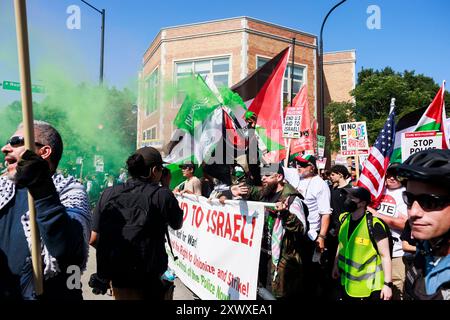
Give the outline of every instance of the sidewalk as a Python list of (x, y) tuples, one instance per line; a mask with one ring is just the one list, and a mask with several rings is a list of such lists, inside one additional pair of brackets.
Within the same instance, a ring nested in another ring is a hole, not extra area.
[[(113, 298), (107, 294), (103, 295), (94, 295), (91, 288), (89, 287), (88, 282), (91, 275), (96, 272), (95, 248), (90, 247), (88, 263), (87, 264), (87, 269), (82, 276), (82, 282), (83, 296), (84, 300), (113, 300)], [(174, 300), (194, 300), (196, 296), (177, 278), (175, 281)]]

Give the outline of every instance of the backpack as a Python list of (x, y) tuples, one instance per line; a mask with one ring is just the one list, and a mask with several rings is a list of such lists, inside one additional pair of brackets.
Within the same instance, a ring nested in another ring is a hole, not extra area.
[(103, 209), (100, 214), (99, 227), (99, 237), (97, 247), (97, 272), (100, 277), (112, 280), (115, 286), (137, 286), (144, 285), (142, 281), (150, 276), (159, 277), (167, 268), (168, 261), (164, 244), (167, 231), (167, 224), (152, 203), (152, 196), (159, 190), (160, 186), (150, 186), (146, 184), (137, 184), (127, 183), (113, 188), (114, 194), (107, 200)]
[[(379, 256), (379, 253), (376, 241), (374, 235), (374, 222), (372, 213), (368, 212), (366, 212), (366, 218), (369, 235), (374, 248)], [(385, 221), (379, 218), (377, 218), (377, 222), (380, 222), (383, 226), (387, 234), (389, 245), (390, 256), (392, 260), (393, 248), (393, 239), (392, 234), (389, 227)], [(342, 224), (350, 213), (347, 213), (341, 217), (340, 222)]]
[[(366, 216), (368, 226), (369, 234), (372, 242), (377, 253), (378, 254), (379, 254), (378, 249), (374, 236), (374, 229), (373, 231), (374, 225), (373, 217), (372, 213), (368, 212), (367, 213), (367, 218)], [(378, 221), (383, 225), (384, 229), (387, 234), (389, 245), (390, 258), (392, 259), (393, 251), (393, 245), (394, 241), (393, 240), (392, 233), (387, 223), (381, 218), (377, 218), (377, 222)]]

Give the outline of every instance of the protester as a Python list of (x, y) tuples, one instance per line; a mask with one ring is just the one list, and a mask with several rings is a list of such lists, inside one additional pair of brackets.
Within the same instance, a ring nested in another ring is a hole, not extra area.
[(373, 300), (379, 299), (386, 300), (390, 300), (392, 296), (391, 261), (388, 236), (383, 224), (377, 217), (370, 218), (371, 213), (366, 210), (368, 205), (371, 201), (370, 192), (361, 187), (355, 187), (342, 189), (348, 194), (345, 203), (347, 211), (340, 216), (341, 225), (338, 236), (339, 240), (339, 245), (336, 255), (332, 275), (336, 280), (340, 277), (342, 289), (342, 299), (347, 300), (357, 299), (366, 300), (366, 299)]
[[(343, 192), (343, 188), (352, 188), (351, 184), (347, 182), (347, 179), (350, 175), (346, 167), (342, 165), (335, 165), (330, 170), (330, 178), (332, 185), (330, 192), (330, 203), (332, 211), (330, 223), (326, 241), (326, 247), (330, 253), (330, 258), (326, 266), (325, 274), (330, 277), (334, 261), (332, 254), (336, 252), (338, 244), (338, 234), (340, 222), (339, 221), (339, 215), (346, 211), (344, 204), (347, 197), (345, 192)], [(327, 279), (325, 291), (328, 296), (329, 300), (337, 300), (339, 295), (338, 289), (339, 285), (335, 279)]]
[[(55, 174), (63, 152), (63, 143), (59, 132), (49, 124), (42, 121), (34, 121), (35, 147), (33, 151), (25, 150), (24, 131), (22, 124), (2, 148), (7, 166), (7, 173), (0, 178), (0, 299), (33, 299), (82, 300), (82, 292), (79, 288), (70, 289), (67, 282), (72, 273), (68, 269), (69, 265), (85, 270), (88, 253), (88, 243), (91, 219), (87, 195), (84, 187), (72, 177), (65, 178), (59, 174)], [(27, 191), (32, 195), (35, 201), (36, 219), (42, 246), (43, 280), (43, 295), (38, 297), (35, 292), (31, 256), (31, 247), (30, 220)]]
[(169, 190), (171, 182), (171, 178), (172, 178), (170, 170), (166, 167), (163, 167), (162, 172), (161, 180), (160, 182), (162, 187), (168, 188)]
[(405, 293), (414, 300), (450, 300), (450, 150), (430, 149), (413, 154), (402, 164), (397, 167), (396, 171), (399, 178), (406, 180), (406, 190), (403, 194), (403, 198), (407, 206), (408, 217), (412, 235), (417, 241), (417, 250), (414, 263), (407, 265), (405, 287)]
[(244, 116), (247, 124), (246, 128), (244, 128), (244, 135), (246, 143), (245, 157), (241, 156), (236, 159), (237, 163), (243, 167), (244, 171), (248, 174), (251, 179), (251, 184), (258, 186), (262, 185), (261, 184), (260, 166), (262, 157), (268, 152), (267, 147), (264, 142), (260, 137), (256, 129), (257, 121), (257, 114), (251, 111), (247, 111)]
[[(290, 299), (304, 297), (309, 293), (305, 291), (303, 281), (308, 275), (304, 273), (300, 254), (303, 249), (307, 228), (307, 220), (301, 195), (289, 184), (284, 182), (284, 174), (281, 166), (275, 164), (264, 166), (261, 170), (263, 184), (262, 189), (258, 188), (258, 192), (253, 192), (249, 200), (258, 200), (277, 204), (274, 208), (266, 209), (263, 236), (261, 245), (260, 266), (258, 275), (259, 285), (267, 289), (278, 299)], [(235, 196), (247, 196), (243, 193), (234, 193)]]
[(183, 175), (186, 179), (182, 184), (181, 186), (177, 186), (174, 190), (174, 193), (185, 194), (183, 193), (189, 194), (202, 195), (202, 190), (201, 183), (200, 179), (195, 176), (194, 173), (195, 169), (195, 165), (193, 164), (182, 164), (180, 166)]
[(392, 235), (393, 243), (392, 266), (392, 280), (394, 285), (393, 290), (393, 300), (403, 300), (404, 285), (405, 277), (405, 265), (403, 261), (404, 252), (402, 248), (400, 237), (407, 219), (407, 208), (402, 198), (402, 194), (405, 189), (395, 174), (395, 166), (391, 165), (386, 172), (385, 183), (385, 189), (380, 200), (380, 204), (376, 210), (370, 207), (367, 208), (373, 215), (385, 221), (389, 228)]
[(295, 162), (300, 179), (296, 189), (303, 195), (305, 204), (307, 205), (309, 212), (308, 218), (309, 224), (308, 238), (310, 239), (309, 244), (304, 252), (304, 263), (307, 273), (311, 275), (307, 280), (307, 285), (312, 296), (318, 297), (326, 294), (325, 290), (328, 274), (326, 274), (327, 263), (331, 263), (332, 258), (326, 248), (325, 243), (331, 219), (330, 196), (330, 190), (327, 184), (318, 174), (315, 156), (309, 155), (304, 155), (295, 157)]
[(181, 229), (183, 213), (174, 195), (168, 188), (159, 186), (163, 168), (163, 161), (159, 152), (151, 147), (144, 147), (136, 151), (127, 161), (128, 171), (131, 178), (125, 184), (117, 185), (104, 191), (94, 212), (94, 229), (99, 234), (96, 245), (97, 251), (97, 279), (111, 280), (115, 300), (163, 299), (165, 293), (161, 277), (167, 269), (168, 259), (164, 244), (168, 226), (174, 229)]
[(350, 182), (352, 185), (353, 186), (357, 186), (358, 179), (357, 176), (356, 169), (355, 167), (351, 167), (351, 171)]

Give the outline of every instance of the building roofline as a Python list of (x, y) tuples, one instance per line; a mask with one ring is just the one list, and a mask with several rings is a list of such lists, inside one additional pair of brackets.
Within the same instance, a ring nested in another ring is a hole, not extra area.
[(271, 26), (283, 29), (292, 32), (303, 35), (309, 36), (315, 38), (317, 43), (317, 35), (298, 30), (273, 23), (247, 16), (240, 16), (236, 17), (212, 20), (200, 22), (185, 24), (174, 26), (165, 27), (161, 28), (159, 32), (156, 35), (151, 42), (149, 46), (144, 53), (143, 56), (145, 56), (150, 48), (154, 42), (158, 37), (164, 30), (174, 29), (205, 24), (219, 22), (232, 20), (245, 19)]
[(324, 52), (325, 56), (327, 54), (344, 53), (350, 52), (355, 53), (356, 51), (356, 49), (349, 49), (347, 50), (342, 50), (334, 51)]

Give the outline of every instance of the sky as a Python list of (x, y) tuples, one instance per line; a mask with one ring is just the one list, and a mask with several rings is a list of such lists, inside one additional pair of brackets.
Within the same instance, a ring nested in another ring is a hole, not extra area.
[[(450, 80), (450, 26), (447, 21), (450, 8), (450, 0), (348, 0), (330, 14), (323, 32), (324, 52), (356, 49), (356, 69), (367, 68), (380, 69), (390, 65), (395, 71), (413, 70), (431, 77), (439, 84), (445, 79)], [(327, 13), (339, 0), (287, 0), (283, 1), (245, 0), (212, 1), (160, 0), (87, 0), (95, 7), (106, 10), (104, 78), (107, 84), (120, 88), (132, 86), (136, 82), (138, 72), (142, 66), (142, 56), (160, 30), (167, 27), (235, 17), (246, 16), (310, 33), (319, 36), (321, 23)], [(101, 15), (79, 0), (27, 0), (32, 76), (32, 83), (39, 84), (43, 82), (40, 76), (43, 69), (54, 68), (61, 70), (74, 81), (97, 83), (99, 76)], [(19, 81), (13, 0), (0, 0), (0, 80)], [(66, 12), (71, 5), (79, 6), (81, 16), (79, 29), (68, 29), (66, 24), (72, 12)], [(18, 92), (0, 89), (0, 108), (11, 102), (20, 98)], [(379, 17), (379, 24), (373, 28), (375, 17)], [(373, 6), (379, 11), (379, 16), (372, 10)]]

